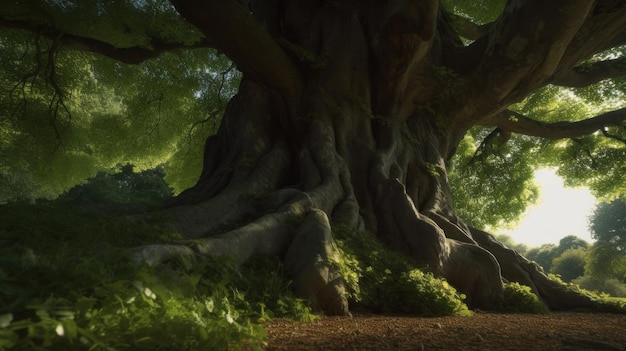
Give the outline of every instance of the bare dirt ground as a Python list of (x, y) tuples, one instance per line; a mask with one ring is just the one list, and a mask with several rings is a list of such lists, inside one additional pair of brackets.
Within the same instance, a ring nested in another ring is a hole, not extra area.
[(600, 350), (626, 350), (626, 314), (572, 313), (568, 312), (543, 315), (476, 313), (470, 317), (445, 317), (429, 318), (394, 316), (356, 315), (349, 317), (326, 317), (313, 322), (296, 322), (278, 319), (272, 321), (265, 326), (269, 336), (267, 351), (322, 350), (326, 351), (343, 350)]

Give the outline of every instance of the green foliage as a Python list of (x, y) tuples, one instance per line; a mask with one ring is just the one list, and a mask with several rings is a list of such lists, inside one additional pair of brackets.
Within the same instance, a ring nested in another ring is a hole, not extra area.
[(68, 49), (56, 48), (47, 40), (18, 31), (2, 29), (0, 33), (0, 194), (0, 203), (12, 200), (51, 198), (101, 171), (112, 169), (118, 164), (132, 163), (139, 171), (165, 164), (168, 182), (178, 191), (192, 185), (197, 178), (202, 166), (203, 141), (209, 135), (215, 133), (227, 101), (236, 91), (239, 75), (232, 67), (231, 62), (214, 51), (203, 49), (166, 54), (137, 65), (125, 65), (100, 56)]
[(551, 268), (553, 259), (558, 256), (558, 249), (556, 245), (552, 244), (544, 244), (537, 248), (533, 248), (527, 251), (526, 256), (529, 260), (533, 261), (540, 265), (547, 273)]
[(572, 280), (572, 283), (579, 285), (583, 289), (587, 290), (592, 291), (596, 294), (600, 295), (605, 294), (616, 297), (626, 297), (626, 284), (625, 284), (614, 278), (607, 279), (602, 277), (590, 275), (585, 275)]
[(168, 231), (167, 226), (132, 222), (127, 219), (89, 212), (52, 202), (42, 205), (13, 204), (0, 206), (0, 350), (179, 350), (183, 349), (238, 350), (246, 343), (259, 350), (265, 339), (265, 331), (257, 324), (276, 316), (305, 320), (316, 318), (307, 302), (294, 297), (289, 288), (289, 283), (282, 278), (277, 261), (255, 261), (240, 269), (225, 259), (208, 259), (191, 267), (185, 262), (176, 262), (154, 269), (134, 264), (127, 248), (145, 244), (163, 243), (180, 238), (177, 233)]
[(615, 200), (609, 203), (599, 203), (590, 219), (592, 235), (594, 239), (603, 244), (614, 246), (617, 251), (626, 254), (626, 202), (619, 200)]
[(584, 275), (586, 262), (587, 250), (583, 248), (578, 248), (574, 249), (569, 249), (565, 251), (560, 255), (553, 259), (550, 270), (551, 273), (559, 275), (563, 281), (568, 282)]
[(488, 0), (474, 1), (452, 0), (445, 0), (443, 3), (449, 11), (470, 19), (478, 24), (482, 24), (494, 21), (501, 13), (505, 4), (505, 0)]
[[(458, 147), (455, 155), (449, 162), (449, 175), (456, 207), (463, 218), (476, 227), (500, 227), (516, 221), (526, 208), (537, 199), (537, 188), (532, 181), (534, 170), (544, 167), (555, 167), (567, 186), (585, 186), (590, 188), (596, 197), (607, 200), (626, 195), (626, 150), (623, 143), (602, 133), (597, 133), (574, 139), (543, 140), (519, 135), (507, 136), (497, 130), (488, 130), (482, 127), (473, 127)], [(547, 86), (532, 93), (520, 103), (512, 105), (510, 109), (542, 122), (575, 121), (592, 117), (607, 111), (624, 107), (623, 92), (626, 87), (622, 79), (609, 81), (584, 89), (572, 89)], [(624, 127), (605, 128), (607, 133), (623, 140), (626, 132)]]
[(312, 321), (318, 319), (319, 315), (314, 312), (310, 305), (310, 301), (296, 297), (293, 293), (290, 281), (286, 281), (283, 275), (282, 263), (278, 257), (258, 257), (242, 267), (238, 281), (234, 282), (234, 287), (249, 301), (246, 307), (252, 319), (258, 322), (264, 322), (276, 317), (280, 317), (303, 321)]
[(533, 181), (534, 169), (531, 154), (538, 150), (536, 142), (529, 138), (521, 136), (515, 136), (507, 143), (498, 142), (496, 135), (483, 128), (474, 128), (465, 137), (458, 147), (455, 155), (448, 163), (448, 173), (455, 207), (460, 216), (471, 225), (478, 228), (489, 226), (498, 227), (514, 221), (525, 211), (527, 206), (535, 202), (538, 196), (538, 189)]
[(589, 248), (589, 243), (580, 238), (573, 235), (569, 235), (560, 239), (558, 249), (561, 254), (568, 250), (585, 249)]
[(111, 173), (99, 172), (95, 177), (88, 179), (87, 183), (75, 186), (60, 196), (60, 200), (63, 201), (85, 203), (128, 204), (148, 206), (156, 206), (165, 199), (173, 195), (172, 189), (164, 180), (165, 174), (162, 167), (158, 167), (154, 169), (147, 170), (137, 173), (133, 171), (134, 166), (127, 164), (126, 166), (118, 167), (117, 172), (112, 174)]
[(464, 296), (458, 292), (444, 280), (436, 278), (430, 273), (426, 273), (412, 264), (410, 258), (385, 248), (371, 233), (363, 232), (352, 232), (347, 230), (334, 228), (339, 248), (342, 252), (343, 259), (339, 264), (344, 273), (344, 277), (348, 284), (350, 304), (353, 309), (364, 309), (378, 313), (403, 313), (426, 316), (434, 316), (455, 314), (460, 315), (469, 315), (470, 311), (463, 302)]
[(592, 275), (605, 278), (615, 278), (626, 282), (626, 259), (623, 254), (617, 253), (614, 247), (600, 244), (596, 242), (589, 250), (588, 259), (586, 270)]
[(533, 293), (530, 287), (515, 282), (513, 283), (506, 283), (504, 287), (504, 294), (501, 306), (500, 306), (499, 310), (503, 312), (518, 313), (525, 313), (544, 314), (549, 312), (549, 310), (545, 304), (539, 299), (537, 295)]
[[(566, 270), (566, 267), (571, 267), (576, 266), (576, 262), (586, 262), (587, 251), (589, 244), (585, 241), (573, 235), (569, 235), (561, 239), (558, 246), (553, 244), (544, 244), (539, 247), (529, 249), (526, 253), (526, 257), (530, 260), (535, 262), (541, 266), (546, 272), (550, 272), (553, 268), (554, 260), (562, 255), (569, 250), (574, 250), (575, 252), (568, 254), (559, 265), (563, 265), (558, 270)], [(572, 272), (577, 271), (575, 268)], [(570, 256), (576, 256), (577, 258)], [(580, 249), (580, 251), (575, 250)]]
[(626, 281), (626, 203), (620, 200), (615, 200), (609, 203), (602, 203), (598, 204), (590, 219), (590, 228), (593, 238), (597, 240), (591, 249), (589, 255), (588, 269), (592, 274), (609, 278), (611, 277)]
[[(606, 137), (603, 133), (595, 133), (583, 137), (541, 142), (541, 151), (533, 155), (533, 163), (541, 166), (558, 168), (558, 173), (568, 186), (588, 186), (598, 198), (610, 199), (626, 194), (626, 181), (622, 175), (626, 172), (626, 150), (623, 143), (613, 138)], [(623, 93), (625, 86), (622, 79), (613, 79), (604, 81), (582, 89), (576, 89), (547, 86), (532, 93), (521, 103), (513, 105), (511, 109), (540, 121), (551, 122), (581, 120), (624, 107)], [(606, 128), (606, 132), (623, 140), (626, 130), (623, 126)], [(614, 55), (624, 55), (615, 52)]]
[(615, 313), (619, 313), (626, 314), (626, 298), (612, 297), (608, 297), (604, 296), (599, 299), (598, 304), (597, 311), (602, 312)]

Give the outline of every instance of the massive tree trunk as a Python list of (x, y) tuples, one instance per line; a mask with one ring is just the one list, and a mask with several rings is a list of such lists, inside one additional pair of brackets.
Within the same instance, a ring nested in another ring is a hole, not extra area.
[[(516, 39), (521, 47), (488, 47), (481, 41), (466, 51), (462, 60), (454, 55), (459, 46), (437, 1), (359, 2), (263, 2), (267, 7), (246, 9), (231, 1), (215, 1), (205, 5), (190, 1), (175, 1), (176, 9), (237, 63), (244, 75), (238, 94), (229, 102), (219, 132), (206, 140), (204, 169), (196, 185), (168, 202), (166, 211), (176, 215), (179, 230), (190, 239), (180, 244), (142, 247), (136, 251), (137, 257), (156, 264), (174, 256), (231, 255), (241, 263), (256, 255), (277, 255), (283, 258), (286, 274), (294, 281), (295, 289), (328, 314), (348, 313), (342, 278), (330, 262), (338, 253), (333, 242), (333, 227), (371, 231), (390, 248), (404, 252), (467, 295), (470, 307), (495, 308), (502, 295), (504, 279), (529, 285), (550, 307), (557, 309), (591, 306), (590, 299), (563, 289), (544, 275), (536, 266), (497, 242), (490, 234), (470, 228), (454, 214), (445, 164), (470, 126), (498, 117), (507, 105), (547, 80), (554, 70), (548, 60), (528, 53), (513, 72), (509, 68), (536, 38)], [(253, 36), (222, 36), (217, 28), (229, 35), (243, 29)], [(561, 15), (576, 15), (572, 4)], [(481, 77), (484, 84), (473, 84), (472, 78)], [(502, 41), (510, 33), (501, 27)], [(524, 11), (523, 7), (512, 6), (510, 11)], [(527, 80), (531, 70), (536, 82)], [(478, 52), (489, 59), (477, 60)], [(577, 1), (575, 6), (584, 7), (586, 2)]]

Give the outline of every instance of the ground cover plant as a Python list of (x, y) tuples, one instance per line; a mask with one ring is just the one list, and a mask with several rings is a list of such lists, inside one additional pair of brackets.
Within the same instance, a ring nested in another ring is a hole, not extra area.
[(0, 349), (7, 350), (103, 350), (126, 349), (142, 350), (201, 349), (236, 349), (245, 342), (260, 346), (264, 338), (263, 330), (253, 322), (264, 315), (262, 311), (244, 307), (248, 302), (240, 296), (235, 283), (239, 276), (224, 262), (204, 266), (199, 270), (189, 270), (182, 264), (162, 267), (158, 270), (135, 264), (126, 248), (144, 242), (149, 237), (171, 240), (176, 237), (155, 227), (132, 223), (102, 214), (90, 213), (55, 204), (41, 205), (5, 205), (0, 208), (1, 226), (0, 267)]

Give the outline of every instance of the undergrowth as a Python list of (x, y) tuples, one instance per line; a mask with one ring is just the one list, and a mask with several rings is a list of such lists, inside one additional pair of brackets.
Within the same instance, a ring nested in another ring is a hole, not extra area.
[(593, 310), (595, 312), (605, 312), (626, 314), (626, 299), (612, 297), (606, 293), (588, 290), (583, 288), (578, 284), (571, 282), (564, 282), (559, 275), (549, 274), (550, 278), (557, 281), (562, 284), (565, 288), (573, 290), (590, 297), (594, 300), (595, 304)]
[[(37, 205), (23, 204), (0, 205), (0, 350), (240, 350), (244, 345), (259, 350), (265, 345), (266, 335), (260, 324), (276, 317), (308, 321), (318, 318), (307, 301), (295, 297), (283, 276), (280, 258), (258, 258), (238, 268), (228, 258), (208, 258), (202, 262), (174, 261), (157, 269), (135, 264), (127, 248), (181, 239), (179, 235), (162, 223), (144, 223), (99, 212), (90, 212), (71, 205), (66, 200), (62, 202), (51, 202)], [(347, 283), (350, 308), (354, 311), (409, 314), (423, 316), (470, 315), (463, 296), (444, 280), (427, 273), (402, 254), (386, 249), (373, 234), (333, 228), (341, 255), (336, 262)], [(543, 313), (546, 308), (528, 288), (517, 284), (507, 284), (501, 311)], [(604, 299), (599, 296), (598, 310), (624, 310), (624, 301)]]
[(549, 309), (539, 298), (532, 290), (529, 286), (523, 285), (516, 282), (504, 284), (504, 294), (499, 310), (500, 312), (511, 313), (522, 313), (545, 314), (549, 313)]
[(0, 205), (0, 350), (238, 350), (245, 344), (259, 350), (263, 345), (267, 336), (259, 323), (278, 316), (308, 321), (317, 317), (305, 301), (295, 298), (280, 273), (278, 260), (261, 259), (239, 268), (226, 259), (209, 259), (204, 263), (191, 267), (182, 262), (174, 262), (156, 269), (134, 264), (126, 248), (149, 243), (167, 242), (179, 236), (157, 224), (149, 225), (50, 203), (43, 205)]
[(338, 264), (348, 285), (348, 295), (352, 310), (364, 310), (376, 313), (397, 313), (424, 316), (463, 315), (470, 315), (471, 313), (463, 301), (465, 297), (443, 279), (434, 277), (432, 273), (428, 273), (413, 264), (411, 259), (397, 252), (387, 249), (372, 233), (351, 231), (341, 228), (334, 228), (338, 246), (342, 253)]

